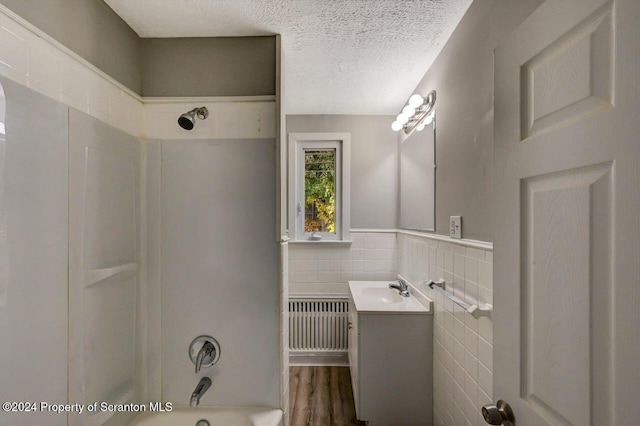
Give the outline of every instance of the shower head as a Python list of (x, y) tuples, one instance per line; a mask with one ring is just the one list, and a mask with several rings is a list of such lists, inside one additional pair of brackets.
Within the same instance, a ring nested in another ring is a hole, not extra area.
[(178, 120), (178, 124), (185, 130), (191, 130), (195, 127), (196, 117), (202, 120), (206, 119), (209, 114), (207, 108), (203, 106), (204, 107), (195, 108), (188, 112), (181, 115)]

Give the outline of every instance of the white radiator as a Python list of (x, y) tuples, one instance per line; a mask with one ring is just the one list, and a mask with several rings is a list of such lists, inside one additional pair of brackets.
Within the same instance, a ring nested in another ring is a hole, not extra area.
[(289, 349), (291, 353), (345, 353), (348, 349), (348, 301), (341, 299), (289, 299)]

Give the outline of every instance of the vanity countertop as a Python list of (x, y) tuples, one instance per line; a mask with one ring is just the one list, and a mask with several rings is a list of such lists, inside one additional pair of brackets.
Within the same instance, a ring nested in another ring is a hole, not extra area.
[(350, 295), (354, 302), (356, 310), (360, 313), (397, 314), (432, 314), (432, 302), (427, 298), (416, 291), (415, 288), (410, 287), (410, 297), (402, 297), (397, 290), (389, 288), (389, 284), (396, 283), (398, 281), (348, 281)]

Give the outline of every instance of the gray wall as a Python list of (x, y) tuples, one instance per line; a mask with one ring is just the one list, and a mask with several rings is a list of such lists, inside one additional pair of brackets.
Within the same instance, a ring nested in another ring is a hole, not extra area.
[(388, 229), (395, 229), (397, 225), (398, 185), (398, 168), (397, 135), (390, 129), (394, 116), (323, 115), (288, 115), (286, 119), (287, 133), (298, 132), (351, 132), (351, 228)]
[(154, 97), (275, 95), (275, 74), (276, 36), (252, 37), (155, 39), (141, 39), (103, 0), (0, 0), (2, 4), (138, 94)]
[(493, 234), (492, 213), (493, 120), (493, 52), (496, 46), (531, 13), (543, 0), (523, 0), (515, 2), (506, 0), (474, 1), (440, 54), (414, 91), (424, 95), (434, 88), (437, 92), (436, 181), (436, 233), (448, 235), (449, 215), (463, 215), (463, 237), (485, 241), (492, 241)]
[(151, 97), (194, 96), (232, 96), (275, 95), (275, 78), (276, 36), (271, 36), (258, 37), (196, 38), (162, 38), (142, 39), (142, 49), (143, 77), (142, 95)]
[(132, 29), (101, 0), (0, 0), (1, 3), (97, 67), (135, 92), (140, 93), (142, 85), (140, 50), (140, 39)]

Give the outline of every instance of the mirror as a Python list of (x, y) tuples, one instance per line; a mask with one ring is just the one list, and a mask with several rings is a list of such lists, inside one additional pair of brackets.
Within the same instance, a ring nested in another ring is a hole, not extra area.
[(422, 231), (435, 231), (435, 111), (432, 111), (433, 119), (422, 131), (414, 130), (400, 146), (400, 228)]

